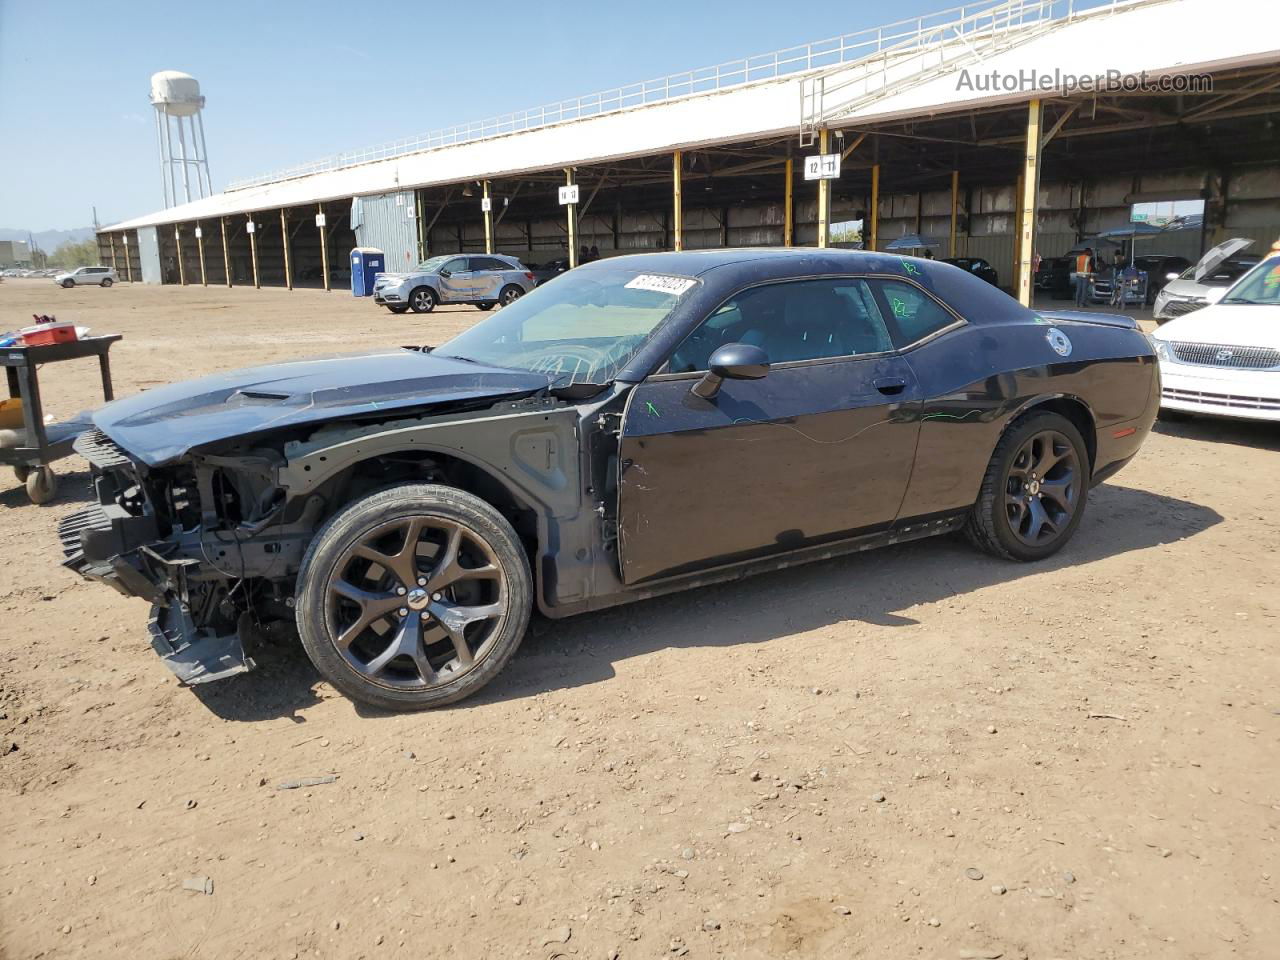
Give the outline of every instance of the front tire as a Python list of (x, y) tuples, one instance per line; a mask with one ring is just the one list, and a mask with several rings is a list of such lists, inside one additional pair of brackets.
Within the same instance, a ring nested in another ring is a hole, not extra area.
[(71, 279), (67, 279), (62, 281), (60, 285), (65, 289), (69, 289), (75, 286), (75, 282)]
[(408, 311), (409, 306), (405, 304), (388, 304), (387, 308), (391, 313), (399, 315), (399, 314), (403, 314)]
[(435, 308), (437, 301), (436, 295), (431, 288), (423, 286), (414, 289), (409, 296), (409, 308), (415, 313), (429, 313)]
[(1026, 562), (1044, 559), (1057, 552), (1071, 539), (1083, 516), (1087, 500), (1090, 466), (1086, 445), (1078, 429), (1066, 417), (1050, 411), (1032, 412), (1012, 424), (997, 444), (965, 528), (969, 540), (988, 553), (1006, 559)]
[(495, 306), (494, 302), (480, 302), (475, 304), (476, 307), (483, 312), (488, 312)]
[(313, 540), (298, 574), (297, 618), (302, 644), (313, 664), (339, 691), (354, 700), (385, 710), (404, 711), (427, 709), (461, 700), (485, 686), (514, 654), (528, 626), (533, 596), (532, 580), (524, 548), (508, 521), (487, 502), (463, 491), (442, 485), (415, 484), (392, 487), (353, 503), (328, 521)]

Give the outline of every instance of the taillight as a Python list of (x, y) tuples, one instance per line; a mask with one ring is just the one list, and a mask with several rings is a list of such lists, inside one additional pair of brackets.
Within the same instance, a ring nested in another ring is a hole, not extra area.
[(534, 273), (530, 272), (526, 272), (524, 275), (526, 279), (531, 281), (535, 279)]

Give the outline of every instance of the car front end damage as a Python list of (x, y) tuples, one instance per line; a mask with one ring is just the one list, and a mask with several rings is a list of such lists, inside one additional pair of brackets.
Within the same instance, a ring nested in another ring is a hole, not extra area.
[(91, 464), (97, 502), (64, 518), (58, 526), (67, 567), (90, 580), (100, 581), (127, 596), (137, 596), (152, 603), (149, 630), (151, 644), (173, 673), (185, 684), (207, 683), (253, 668), (241, 642), (262, 619), (289, 617), (292, 591), (287, 575), (296, 569), (316, 521), (305, 509), (285, 510), (284, 492), (273, 483), (274, 464), (269, 449), (231, 460), (193, 454), (170, 465), (153, 469), (133, 458), (98, 429), (80, 436), (74, 449)]

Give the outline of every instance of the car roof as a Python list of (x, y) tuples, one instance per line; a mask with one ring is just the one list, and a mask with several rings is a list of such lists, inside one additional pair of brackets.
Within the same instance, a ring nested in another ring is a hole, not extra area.
[(723, 248), (693, 251), (646, 253), (607, 258), (582, 265), (577, 269), (595, 269), (619, 267), (698, 277), (717, 269), (751, 263), (763, 268), (768, 266), (768, 274), (776, 276), (833, 273), (881, 272), (886, 258), (896, 261), (910, 260), (921, 264), (936, 263), (941, 261), (901, 256), (892, 253), (832, 248), (795, 247), (752, 247), (748, 248)]

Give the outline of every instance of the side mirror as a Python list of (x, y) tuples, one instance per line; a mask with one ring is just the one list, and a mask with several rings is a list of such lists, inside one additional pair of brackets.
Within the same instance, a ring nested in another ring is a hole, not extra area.
[(451, 277), (451, 271), (444, 269), (439, 270), (439, 275), (445, 278)]
[(711, 399), (715, 397), (725, 379), (748, 380), (762, 379), (768, 374), (770, 363), (767, 353), (758, 346), (741, 343), (729, 343), (721, 346), (714, 351), (709, 360), (709, 370), (691, 389), (691, 393), (703, 399)]

